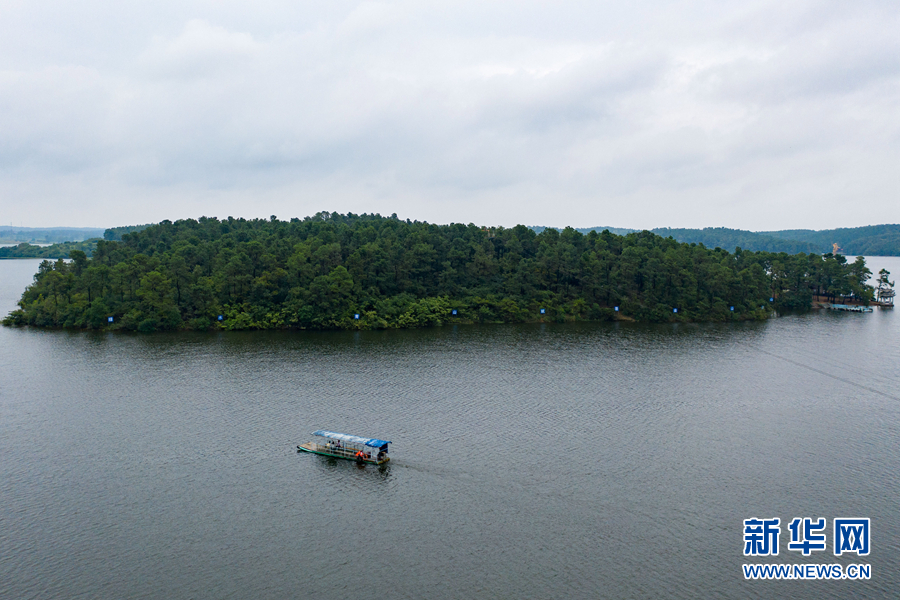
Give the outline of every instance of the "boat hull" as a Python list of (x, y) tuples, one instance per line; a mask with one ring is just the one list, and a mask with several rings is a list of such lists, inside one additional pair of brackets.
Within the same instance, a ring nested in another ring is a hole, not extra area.
[[(332, 452), (325, 449), (320, 445), (310, 442), (296, 446), (299, 452), (300, 451), (336, 458), (353, 461), (357, 462), (356, 454), (348, 451), (342, 452)], [(372, 464), (379, 465), (384, 464), (390, 461), (390, 457), (386, 457), (380, 461), (373, 459), (363, 460), (361, 464)]]

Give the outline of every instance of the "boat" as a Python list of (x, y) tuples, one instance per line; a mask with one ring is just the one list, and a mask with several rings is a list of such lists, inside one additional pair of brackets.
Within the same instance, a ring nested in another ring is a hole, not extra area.
[(373, 464), (380, 465), (389, 461), (388, 446), (392, 442), (373, 438), (366, 438), (353, 435), (322, 430), (317, 430), (312, 435), (326, 439), (322, 444), (317, 439), (297, 446), (298, 451), (306, 452), (350, 460), (354, 460), (359, 464)]
[(852, 312), (868, 313), (873, 312), (873, 308), (869, 306), (856, 305), (836, 304), (830, 304), (829, 307), (832, 310), (836, 310)]

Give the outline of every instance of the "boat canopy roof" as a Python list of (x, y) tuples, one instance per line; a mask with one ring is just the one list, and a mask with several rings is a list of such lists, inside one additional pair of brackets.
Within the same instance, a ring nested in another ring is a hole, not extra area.
[(358, 436), (322, 430), (317, 430), (312, 435), (335, 439), (348, 443), (361, 444), (372, 447), (381, 447), (392, 442), (383, 440), (371, 438), (365, 438)]

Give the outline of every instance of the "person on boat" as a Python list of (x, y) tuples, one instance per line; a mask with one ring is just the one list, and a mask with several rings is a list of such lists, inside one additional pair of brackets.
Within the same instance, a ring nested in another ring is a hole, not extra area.
[(356, 453), (356, 460), (357, 464), (362, 464), (365, 460), (365, 455), (361, 450)]

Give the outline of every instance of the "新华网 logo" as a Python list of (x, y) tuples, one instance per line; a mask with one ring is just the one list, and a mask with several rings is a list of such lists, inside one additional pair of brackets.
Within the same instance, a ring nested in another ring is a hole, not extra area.
[[(807, 580), (812, 579), (848, 580), (867, 580), (871, 578), (871, 564), (843, 564), (832, 563), (812, 564), (803, 562), (799, 563), (770, 564), (750, 563), (742, 565), (745, 579)], [(835, 556), (852, 553), (858, 557), (867, 556), (871, 553), (871, 531), (869, 518), (834, 518), (833, 523), (833, 552)], [(743, 520), (744, 555), (757, 557), (778, 556), (782, 521), (778, 518), (751, 518)], [(825, 518), (796, 517), (791, 520), (787, 527), (790, 539), (787, 545), (788, 551), (797, 552), (808, 558), (812, 553), (825, 551), (827, 543), (827, 522)]]

